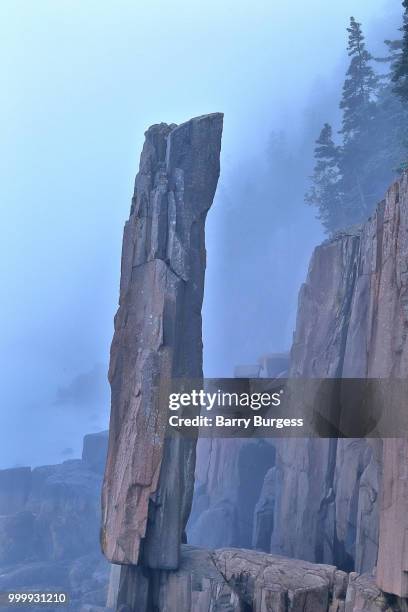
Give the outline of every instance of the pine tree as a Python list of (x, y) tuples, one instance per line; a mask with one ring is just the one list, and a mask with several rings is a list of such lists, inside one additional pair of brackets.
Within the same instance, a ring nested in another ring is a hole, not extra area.
[(408, 0), (403, 0), (402, 4), (405, 10), (404, 14), (402, 32), (403, 30), (403, 38), (397, 58), (394, 61), (392, 66), (393, 74), (392, 79), (395, 84), (394, 90), (404, 102), (408, 102)]
[(343, 88), (343, 94), (340, 107), (343, 111), (343, 119), (342, 132), (345, 140), (351, 139), (357, 135), (364, 127), (372, 116), (373, 104), (373, 100), (377, 86), (378, 80), (373, 69), (370, 64), (372, 57), (370, 53), (366, 50), (364, 36), (361, 28), (361, 24), (356, 21), (354, 17), (350, 17), (350, 26), (346, 29), (349, 33), (348, 50), (348, 54), (351, 58), (350, 64), (346, 75), (346, 79)]
[(342, 184), (344, 216), (348, 219), (350, 225), (361, 222), (369, 215), (374, 204), (373, 178), (369, 173), (365, 175), (363, 171), (373, 145), (373, 136), (375, 129), (376, 104), (375, 100), (379, 81), (370, 63), (373, 58), (366, 48), (361, 24), (351, 17), (349, 26), (348, 54), (351, 59), (343, 88), (343, 93), (340, 107), (343, 111), (342, 126), (343, 145), (339, 162), (342, 179)]
[(377, 148), (377, 153), (382, 152), (382, 161), (381, 166), (384, 179), (388, 169), (401, 171), (408, 166), (407, 156), (408, 144), (408, 109), (407, 100), (408, 92), (406, 86), (407, 80), (405, 76), (405, 96), (403, 78), (398, 76), (406, 67), (408, 54), (408, 0), (404, 0), (403, 5), (405, 10), (403, 18), (403, 24), (399, 29), (402, 34), (401, 38), (384, 41), (388, 51), (387, 57), (376, 58), (376, 61), (390, 64), (390, 71), (381, 77), (382, 83), (377, 102), (378, 109), (376, 122), (377, 132), (382, 135), (382, 143)]
[(326, 122), (317, 140), (314, 155), (316, 163), (312, 178), (312, 185), (305, 198), (308, 203), (317, 207), (318, 211), (318, 217), (321, 221), (327, 233), (331, 233), (340, 228), (342, 224), (341, 213), (341, 200), (339, 190), (339, 149), (335, 144), (333, 140), (333, 131), (331, 125)]
[(350, 19), (348, 50), (351, 61), (346, 75), (340, 107), (343, 111), (341, 135), (342, 139), (340, 146), (334, 145), (331, 127), (326, 124), (319, 137), (315, 151), (316, 164), (312, 180), (312, 186), (306, 196), (307, 202), (317, 207), (319, 216), (328, 234), (364, 222), (381, 199), (387, 188), (399, 171), (408, 167), (407, 153), (408, 147), (408, 40), (408, 0), (404, 0), (405, 15), (402, 29), (403, 35), (399, 40), (385, 41), (388, 48), (388, 56), (376, 60), (389, 63), (390, 71), (378, 77), (371, 66), (372, 57), (366, 48), (361, 26), (354, 18)]

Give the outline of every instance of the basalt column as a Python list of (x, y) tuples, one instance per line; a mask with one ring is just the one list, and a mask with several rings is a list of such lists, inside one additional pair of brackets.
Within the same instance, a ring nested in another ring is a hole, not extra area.
[(211, 114), (193, 119), (179, 126), (163, 124), (151, 126), (147, 132), (136, 180), (130, 215), (124, 229), (119, 307), (116, 315), (109, 374), (112, 396), (108, 457), (103, 488), (102, 544), (105, 555), (113, 563), (142, 566), (154, 569), (176, 569), (179, 565), (180, 545), (190, 509), (194, 482), (195, 440), (166, 436), (168, 410), (164, 400), (172, 378), (200, 379), (202, 375), (202, 356), (201, 315), (206, 257), (204, 230), (206, 215), (213, 201), (220, 170), (220, 153), (223, 118), (221, 114)]

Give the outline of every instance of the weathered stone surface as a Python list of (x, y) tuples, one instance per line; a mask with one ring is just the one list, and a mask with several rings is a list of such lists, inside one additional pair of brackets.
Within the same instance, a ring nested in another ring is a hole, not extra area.
[[(375, 319), (372, 335), (371, 369), (374, 375), (380, 376), (383, 372), (382, 367), (386, 366), (385, 374), (391, 377), (408, 377), (408, 345), (407, 341), (408, 327), (408, 173), (388, 191), (385, 204), (381, 254), (381, 275), (378, 280)], [(385, 439), (383, 446), (383, 483), (381, 497), (380, 526), (380, 542), (377, 575), (377, 583), (385, 591), (403, 597), (408, 597), (408, 443), (406, 439)]]
[[(357, 377), (366, 378), (407, 377), (408, 371), (407, 326), (408, 178), (406, 174), (389, 191), (373, 216), (355, 236), (342, 235), (315, 250), (307, 281), (301, 292), (297, 325), (292, 353), (292, 375)], [(381, 440), (344, 440), (309, 440), (299, 445), (296, 441), (278, 442), (278, 468), (282, 473), (282, 484), (275, 524), (278, 536), (272, 544), (281, 552), (314, 560), (329, 560), (347, 569), (371, 570), (377, 562), (380, 504), (380, 478), (383, 464), (384, 479), (382, 491), (380, 541), (378, 565), (378, 584), (386, 591), (405, 598), (408, 592), (406, 533), (408, 529), (407, 453), (404, 441), (385, 439), (383, 454)], [(298, 499), (296, 513), (288, 514), (290, 500)], [(305, 531), (312, 534), (308, 542), (301, 537)], [(322, 460), (327, 468), (320, 468)]]
[(6, 515), (0, 516), (0, 565), (9, 565), (20, 562), (35, 554), (34, 541), (34, 526), (35, 516), (30, 512), (26, 511), (22, 511), (12, 515)]
[(277, 475), (277, 469), (274, 467), (268, 470), (263, 483), (261, 494), (255, 508), (254, 517), (253, 537), (252, 544), (253, 548), (259, 550), (266, 552), (270, 551), (272, 533), (274, 528), (274, 516), (277, 492), (278, 488)]
[(383, 481), (380, 510), (381, 515), (378, 565), (377, 572), (377, 584), (385, 591), (406, 598), (408, 597), (408, 440), (403, 439), (385, 439), (383, 445)]
[(103, 474), (105, 468), (107, 452), (108, 434), (107, 430), (106, 431), (93, 434), (89, 434), (84, 437), (83, 444), (82, 461), (88, 464), (93, 471)]
[(302, 561), (269, 555), (247, 550), (233, 549), (225, 549), (212, 552), (215, 565), (233, 591), (237, 594), (240, 601), (249, 609), (261, 612), (327, 612), (330, 605), (330, 610), (344, 610), (344, 604), (347, 586), (347, 575), (332, 566), (312, 564)]
[(31, 483), (31, 470), (28, 466), (21, 468), (15, 468), (0, 470), (0, 515), (13, 514), (23, 510), (30, 491)]
[(140, 567), (128, 566), (122, 570), (118, 599), (118, 611), (129, 612), (150, 612), (154, 610), (158, 612), (241, 612), (238, 596), (233, 593), (216, 567), (211, 553), (207, 550), (184, 545), (181, 547), (180, 566), (176, 571), (147, 570)]
[(188, 530), (189, 542), (195, 545), (213, 548), (235, 546), (251, 548), (253, 531), (253, 520), (256, 504), (262, 490), (264, 477), (275, 462), (275, 450), (271, 440), (254, 440), (239, 438), (222, 439), (200, 438), (197, 451), (196, 493)]
[(122, 572), (117, 611), (128, 612), (233, 612), (252, 610), (258, 612), (344, 612), (348, 576), (332, 566), (315, 564), (241, 549), (223, 549), (212, 551), (183, 545), (181, 549), (180, 568), (174, 571), (153, 570), (129, 565)]
[[(346, 570), (371, 571), (377, 562), (379, 534), (380, 496), (382, 496), (381, 528), (378, 579), (381, 586), (399, 596), (406, 594), (407, 584), (406, 545), (408, 496), (403, 468), (406, 452), (401, 442), (388, 440), (384, 444), (384, 486), (380, 494), (383, 455), (382, 440), (346, 439), (273, 440), (276, 451), (276, 464), (267, 475), (250, 524), (254, 534), (253, 545), (266, 550), (270, 532), (270, 551), (315, 562), (332, 563)], [(307, 279), (300, 292), (297, 322), (291, 354), (290, 377), (321, 378), (368, 378), (407, 377), (408, 369), (408, 266), (408, 178), (406, 173), (389, 191), (384, 202), (380, 203), (374, 215), (361, 227), (338, 235), (319, 246), (313, 254)], [(194, 507), (196, 514), (191, 522), (191, 534), (195, 542), (205, 545), (205, 537), (196, 533), (222, 512), (226, 520), (213, 545), (246, 545), (236, 525), (238, 506), (236, 493), (229, 494), (228, 482), (236, 492), (240, 478), (237, 467), (243, 441), (215, 440), (210, 443), (201, 440), (197, 474), (198, 486)], [(346, 432), (351, 423), (343, 418), (338, 425)], [(304, 397), (294, 398), (294, 402), (302, 405)], [(222, 486), (227, 486), (228, 493), (222, 498)], [(219, 470), (220, 477), (212, 476), (211, 471)]]
[[(276, 497), (274, 530), (272, 536), (271, 551), (316, 562), (335, 563), (349, 570), (353, 568), (354, 550), (347, 551), (347, 547), (353, 547), (355, 538), (349, 536), (356, 522), (356, 499), (347, 499), (350, 486), (355, 497), (358, 493), (358, 475), (364, 450), (358, 441), (348, 441), (347, 452), (341, 441), (334, 439), (309, 439), (300, 440), (290, 439), (277, 441), (277, 481), (279, 485)], [(359, 234), (350, 234), (328, 241), (316, 249), (312, 258), (307, 279), (300, 292), (296, 327), (291, 355), (290, 377), (319, 378), (337, 378), (342, 376), (351, 302), (354, 289), (359, 249)], [(305, 399), (295, 395), (292, 399), (293, 404), (301, 406)], [(342, 466), (343, 460), (348, 461), (347, 476)], [(339, 499), (335, 496), (338, 488)]]
[(396, 601), (392, 602), (388, 601), (386, 597), (376, 585), (374, 576), (368, 574), (360, 575), (353, 573), (349, 577), (349, 582), (347, 591), (345, 612), (386, 612), (397, 611), (401, 612), (405, 609)]
[(212, 203), (218, 179), (222, 124), (222, 114), (214, 114), (197, 118), (179, 126), (161, 124), (149, 128), (141, 157), (130, 216), (124, 231), (119, 309), (115, 318), (115, 332), (112, 344), (109, 375), (112, 391), (112, 405), (108, 456), (103, 491), (102, 545), (108, 560), (118, 563), (138, 563), (143, 539), (143, 564), (153, 568), (178, 568), (179, 549), (191, 503), (195, 461), (195, 441), (173, 437), (165, 440), (167, 410), (163, 403), (170, 378), (200, 379), (202, 375), (201, 311), (205, 264), (204, 226), (206, 214)]
[[(6, 470), (6, 479), (0, 471), (0, 497), (7, 501), (8, 492), (24, 490), (24, 495), (11, 496), (7, 508), (16, 512), (0, 515), (0, 591), (32, 589), (57, 589), (69, 592), (71, 603), (67, 609), (77, 612), (83, 603), (101, 606), (106, 605), (109, 565), (101, 553), (99, 543), (100, 513), (100, 495), (102, 476), (98, 459), (102, 447), (107, 448), (107, 433), (98, 435), (98, 452), (93, 453), (88, 443), (84, 452), (88, 461), (71, 460), (58, 465), (38, 467), (32, 470), (24, 468), (24, 487), (21, 487), (21, 470)], [(16, 482), (11, 479), (15, 474)], [(18, 504), (13, 502), (18, 499)]]
[[(0, 591), (49, 590), (64, 591), (69, 595), (70, 605), (63, 609), (72, 612), (78, 612), (82, 604), (105, 606), (106, 602), (109, 565), (100, 553), (92, 553), (78, 559), (48, 562), (49, 561), (34, 561), (0, 568)], [(9, 611), (10, 607), (4, 608), (0, 606), (0, 612)], [(57, 611), (61, 606), (46, 608)]]

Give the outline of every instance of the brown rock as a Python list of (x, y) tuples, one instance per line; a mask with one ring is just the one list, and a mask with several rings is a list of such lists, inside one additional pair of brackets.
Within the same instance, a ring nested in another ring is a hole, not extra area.
[(377, 573), (377, 584), (384, 591), (404, 598), (408, 598), (408, 440), (402, 439), (385, 439), (383, 445), (383, 482), (381, 496), (380, 517), (380, 528), (379, 551)]
[(177, 568), (179, 563), (179, 547), (190, 508), (194, 479), (195, 441), (174, 437), (165, 439), (167, 416), (166, 394), (170, 378), (200, 379), (202, 375), (201, 311), (205, 264), (204, 226), (206, 214), (212, 203), (219, 175), (219, 161), (222, 127), (222, 114), (213, 114), (194, 119), (178, 127), (164, 124), (153, 126), (147, 131), (136, 182), (130, 217), (124, 231), (119, 309), (115, 318), (115, 332), (112, 344), (109, 376), (112, 389), (112, 405), (108, 456), (103, 491), (102, 547), (111, 562), (138, 564), (143, 539), (143, 564), (153, 568)]
[[(378, 582), (384, 589), (400, 597), (408, 595), (407, 535), (408, 531), (408, 487), (403, 466), (407, 452), (400, 441), (386, 440), (384, 450), (384, 485), (381, 492), (381, 476), (383, 465), (382, 439), (308, 439), (273, 440), (276, 451), (276, 465), (268, 475), (257, 499), (253, 499), (254, 517), (250, 521), (256, 547), (266, 549), (270, 532), (270, 551), (315, 562), (332, 563), (346, 570), (371, 571), (377, 563), (380, 514), (380, 494), (382, 500)], [(313, 254), (307, 279), (300, 292), (297, 322), (291, 354), (290, 377), (317, 378), (408, 378), (408, 177), (406, 173), (390, 190), (371, 218), (361, 227), (338, 235), (319, 246)], [(197, 471), (198, 487), (195, 508), (201, 514), (192, 516), (191, 533), (195, 542), (205, 546), (206, 528), (216, 518), (221, 527), (212, 530), (212, 546), (229, 545), (247, 546), (246, 534), (242, 533), (238, 495), (241, 479), (239, 457), (249, 442), (244, 440), (215, 440), (199, 442), (202, 454)], [(351, 414), (341, 417), (340, 428), (347, 432), (353, 425)], [(294, 394), (291, 405), (304, 406), (305, 398)], [(383, 412), (382, 426), (388, 416), (386, 399), (380, 407)], [(246, 505), (250, 505), (254, 491), (248, 488)], [(333, 393), (340, 395), (341, 385), (333, 383)]]
[[(406, 173), (401, 181), (393, 186), (388, 192), (384, 209), (384, 228), (382, 237), (381, 260), (381, 273), (377, 285), (378, 296), (375, 323), (372, 333), (371, 369), (374, 376), (387, 375), (391, 377), (407, 377), (408, 369), (408, 345), (406, 341), (408, 332), (408, 176)], [(380, 538), (377, 577), (377, 584), (385, 591), (401, 597), (408, 597), (408, 443), (405, 439), (385, 439), (384, 443), (383, 460), (383, 482), (381, 496), (380, 527)], [(386, 369), (385, 374), (382, 369), (385, 365)]]

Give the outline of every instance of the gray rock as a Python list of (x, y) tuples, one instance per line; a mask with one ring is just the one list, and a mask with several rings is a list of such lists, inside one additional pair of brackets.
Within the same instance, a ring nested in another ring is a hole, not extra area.
[(217, 568), (223, 576), (230, 587), (237, 595), (241, 603), (249, 609), (261, 612), (327, 612), (330, 605), (332, 610), (340, 610), (345, 601), (347, 585), (347, 575), (332, 566), (312, 564), (305, 562), (246, 550), (234, 549), (225, 549), (212, 552), (212, 557)]
[[(180, 567), (174, 571), (147, 570), (140, 567), (128, 566), (122, 573), (119, 594), (118, 611), (122, 609), (127, 612), (150, 612), (154, 609), (158, 612), (206, 612), (210, 610), (214, 612), (241, 612), (239, 599), (227, 585), (222, 575), (217, 569), (211, 554), (208, 550), (183, 545), (181, 548)], [(149, 593), (149, 584), (156, 584), (155, 588)]]
[(397, 611), (402, 612), (405, 608), (401, 608), (398, 602), (391, 603), (375, 584), (375, 577), (369, 574), (359, 575), (354, 573), (350, 575), (347, 592), (345, 612), (386, 612)]
[[(385, 440), (383, 449), (381, 440), (349, 439), (282, 439), (272, 442), (278, 452), (271, 485), (271, 471), (266, 475), (262, 491), (252, 502), (256, 506), (251, 526), (254, 546), (266, 550), (271, 531), (271, 552), (314, 561), (334, 564), (348, 571), (369, 572), (378, 563), (378, 585), (401, 598), (408, 594), (408, 573), (402, 559), (407, 559), (408, 507), (407, 480), (399, 465), (408, 452), (400, 441)], [(406, 173), (392, 188), (367, 223), (356, 230), (339, 234), (316, 249), (311, 260), (307, 279), (300, 292), (298, 312), (290, 363), (290, 377), (321, 378), (363, 378), (406, 377), (408, 372), (407, 326), (408, 322), (408, 177)], [(235, 440), (199, 440), (197, 474), (199, 500), (195, 500), (189, 532), (194, 542), (204, 545), (206, 536), (198, 530), (216, 516), (223, 518), (218, 508), (224, 508), (225, 520), (216, 532), (234, 545), (247, 546), (246, 534), (240, 532), (237, 518), (240, 508), (237, 492), (240, 480), (238, 459), (245, 441)], [(291, 403), (302, 407), (305, 398), (294, 395)], [(352, 422), (343, 419), (339, 426), (346, 431)], [(383, 463), (386, 482), (381, 486)], [(382, 498), (380, 522), (380, 490)]]
[(35, 534), (38, 558), (45, 560), (75, 558), (99, 550), (100, 498), (101, 476), (91, 470), (81, 460), (72, 460), (59, 465), (33, 469), (33, 484), (32, 493), (27, 502), (27, 507), (35, 516)]
[(250, 548), (252, 544), (255, 507), (261, 493), (266, 473), (275, 465), (275, 449), (272, 440), (255, 440), (240, 438), (220, 439), (199, 438), (197, 449), (197, 464), (196, 479), (201, 503), (198, 497), (195, 501), (188, 527), (188, 541), (197, 546), (212, 547), (222, 547), (237, 546)]
[(274, 526), (274, 516), (277, 492), (278, 490), (277, 471), (276, 467), (272, 467), (267, 473), (264, 480), (260, 497), (256, 505), (254, 515), (254, 526), (252, 544), (252, 548), (266, 552), (270, 552), (271, 542), (271, 538)]
[(0, 565), (11, 565), (31, 558), (35, 555), (34, 540), (34, 528), (35, 516), (30, 512), (24, 510), (13, 515), (0, 516)]
[(28, 562), (23, 564), (7, 567), (2, 567), (0, 573), (0, 591), (29, 589), (49, 589), (54, 588), (58, 590), (64, 590), (68, 588), (69, 584), (69, 563), (65, 562), (40, 562)]
[(105, 468), (108, 443), (108, 430), (94, 434), (89, 434), (84, 437), (83, 444), (82, 460), (93, 470), (101, 474), (103, 474)]
[(28, 467), (23, 467), (19, 468), (15, 468), (0, 470), (0, 515), (14, 514), (23, 510), (30, 491), (31, 483), (31, 469)]
[(109, 575), (109, 565), (100, 551), (99, 538), (100, 519), (101, 463), (92, 459), (102, 456), (96, 452), (92, 452), (89, 444), (85, 444), (87, 461), (71, 460), (58, 465), (38, 467), (33, 470), (5, 470), (6, 477), (0, 478), (0, 496), (6, 503), (10, 492), (10, 502), (6, 508), (15, 512), (0, 516), (0, 590), (64, 590), (70, 595), (70, 604), (66, 609), (75, 612), (85, 603), (96, 606), (106, 606)]
[[(375, 284), (376, 308), (372, 315), (374, 322), (372, 333), (372, 359), (371, 370), (373, 376), (387, 375), (391, 377), (406, 378), (408, 371), (408, 344), (407, 339), (408, 317), (408, 175), (406, 172), (401, 180), (392, 187), (387, 194), (384, 210), (383, 230), (381, 234), (381, 251), (379, 268)], [(381, 489), (380, 518), (380, 537), (377, 573), (377, 584), (385, 591), (401, 597), (408, 597), (408, 444), (407, 438), (396, 439), (386, 438), (383, 444), (383, 480)], [(406, 410), (406, 398), (403, 397), (403, 409)]]

